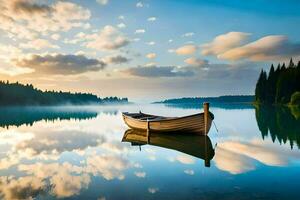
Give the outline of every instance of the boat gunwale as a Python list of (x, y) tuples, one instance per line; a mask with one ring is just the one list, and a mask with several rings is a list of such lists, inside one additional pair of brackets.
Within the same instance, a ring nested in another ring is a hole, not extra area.
[[(167, 121), (171, 121), (175, 120), (182, 119), (190, 117), (194, 117), (200, 115), (198, 116), (203, 115), (204, 115), (204, 112), (200, 113), (195, 113), (197, 114), (190, 115), (179, 117), (172, 117), (163, 119), (145, 120), (138, 119), (133, 117), (129, 115), (126, 115), (126, 112), (122, 112), (122, 115), (132, 119), (136, 121), (145, 122), (154, 122)], [(142, 113), (141, 111), (141, 115), (142, 114), (153, 116), (160, 117), (164, 117), (162, 116), (150, 115), (150, 114)], [(213, 120), (213, 117), (210, 115), (211, 120)], [(212, 114), (211, 111), (210, 113)]]

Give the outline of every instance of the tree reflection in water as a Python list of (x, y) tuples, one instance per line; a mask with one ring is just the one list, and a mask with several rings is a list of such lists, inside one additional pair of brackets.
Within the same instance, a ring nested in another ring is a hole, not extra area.
[(257, 106), (255, 109), (257, 123), (263, 139), (270, 135), (273, 142), (277, 140), (280, 144), (289, 142), (290, 144), (292, 150), (296, 144), (299, 149), (300, 147), (300, 107), (294, 107), (288, 108), (290, 107), (261, 106)]

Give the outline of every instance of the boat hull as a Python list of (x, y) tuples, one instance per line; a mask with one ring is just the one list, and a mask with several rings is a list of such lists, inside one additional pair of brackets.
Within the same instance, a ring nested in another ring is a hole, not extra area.
[(211, 126), (212, 121), (213, 119), (212, 114), (208, 116), (207, 122), (205, 125), (204, 114), (205, 113), (201, 113), (189, 116), (174, 118), (170, 118), (158, 120), (139, 120), (127, 115), (126, 113), (123, 113), (123, 118), (125, 122), (130, 128), (134, 129), (143, 130), (147, 130), (153, 132), (191, 132), (196, 133), (202, 135), (207, 135), (208, 132)]

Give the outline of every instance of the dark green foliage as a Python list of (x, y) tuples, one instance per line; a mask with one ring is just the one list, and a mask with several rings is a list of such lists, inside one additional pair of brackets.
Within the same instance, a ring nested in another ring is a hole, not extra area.
[(300, 105), (300, 92), (296, 92), (292, 95), (291, 100), (290, 104), (291, 103), (293, 105)]
[(256, 85), (255, 94), (255, 98), (257, 102), (260, 102), (265, 103), (266, 99), (266, 93), (264, 91), (266, 90), (267, 86), (267, 76), (265, 71), (264, 73), (263, 69), (260, 74), (259, 78)]
[(270, 69), (268, 76), (264, 70), (261, 71), (259, 78), (257, 82), (255, 92), (255, 96), (256, 102), (264, 104), (286, 104), (290, 102), (292, 94), (296, 92), (296, 91), (300, 91), (300, 63), (299, 61), (297, 67), (294, 63), (292, 59), (291, 59), (287, 68), (284, 62), (280, 68), (280, 63), (275, 71), (274, 68), (273, 63)]
[(300, 118), (298, 118), (299, 114), (299, 110), (293, 110), (287, 107), (283, 106), (258, 106), (255, 110), (257, 123), (262, 135), (263, 139), (267, 138), (269, 136), (272, 140), (274, 142), (278, 141), (280, 144), (289, 142), (292, 149), (294, 148), (296, 143), (297, 148), (300, 148)]
[(17, 83), (12, 83), (0, 81), (0, 106), (17, 105), (60, 105), (71, 104), (78, 105), (89, 104), (112, 103), (128, 103), (128, 98), (107, 97), (103, 99), (100, 98), (95, 95), (86, 93), (75, 93), (65, 92), (59, 91), (60, 92), (51, 91), (42, 91), (33, 87), (33, 85), (25, 85)]

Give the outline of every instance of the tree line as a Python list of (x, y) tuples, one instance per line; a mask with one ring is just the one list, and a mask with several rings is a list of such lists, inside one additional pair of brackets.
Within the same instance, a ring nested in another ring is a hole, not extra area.
[(263, 70), (261, 72), (258, 80), (256, 85), (255, 94), (255, 99), (257, 103), (262, 104), (289, 104), (287, 103), (293, 104), (300, 105), (300, 60), (296, 66), (291, 58), (288, 66), (286, 66), (284, 62), (282, 65), (279, 63), (276, 69), (272, 63), (269, 73)]
[(34, 87), (32, 84), (28, 84), (24, 85), (17, 82), (15, 83), (10, 83), (7, 81), (0, 81), (0, 106), (15, 105), (61, 105), (70, 104), (77, 105), (94, 104), (117, 103), (128, 103), (128, 98), (109, 97), (101, 98), (93, 94), (89, 93), (75, 93), (58, 91), (43, 91)]
[(228, 96), (210, 97), (188, 97), (173, 99), (168, 99), (160, 102), (156, 102), (156, 103), (173, 104), (196, 104), (198, 105), (205, 102), (209, 102), (213, 104), (218, 103), (252, 103), (255, 99), (256, 98), (252, 95), (226, 95)]

